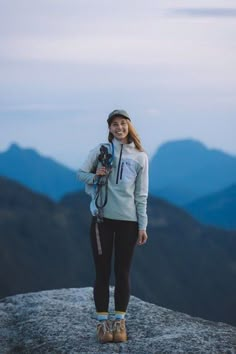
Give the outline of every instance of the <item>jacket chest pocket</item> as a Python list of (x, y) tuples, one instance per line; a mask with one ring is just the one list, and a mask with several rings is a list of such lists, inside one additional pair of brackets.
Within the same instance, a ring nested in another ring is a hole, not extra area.
[(133, 183), (135, 180), (137, 175), (136, 166), (135, 162), (132, 160), (123, 160), (121, 164), (120, 173), (120, 181), (121, 181), (125, 183)]

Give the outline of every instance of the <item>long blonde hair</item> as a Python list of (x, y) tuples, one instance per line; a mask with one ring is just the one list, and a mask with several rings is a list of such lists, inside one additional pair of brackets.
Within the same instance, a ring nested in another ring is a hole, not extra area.
[[(144, 151), (143, 147), (142, 146), (141, 141), (138, 134), (135, 129), (130, 120), (126, 119), (128, 126), (128, 142), (134, 142), (136, 149), (140, 151)], [(108, 141), (111, 142), (113, 141), (114, 135), (109, 131), (108, 137)], [(110, 124), (109, 125), (110, 127)]]

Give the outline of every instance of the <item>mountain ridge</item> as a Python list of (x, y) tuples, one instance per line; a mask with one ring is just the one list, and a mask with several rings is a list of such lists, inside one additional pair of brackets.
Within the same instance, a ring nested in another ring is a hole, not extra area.
[(210, 149), (198, 141), (188, 139), (165, 143), (159, 148), (150, 161), (150, 193), (156, 196), (163, 197), (173, 203), (181, 206), (201, 197), (208, 194), (216, 192), (236, 182), (236, 157), (216, 149)]
[[(149, 224), (148, 229), (149, 240), (145, 246), (136, 248), (131, 275), (133, 293), (144, 300), (166, 307), (193, 315), (213, 320), (236, 324), (235, 312), (236, 286), (235, 282), (236, 270), (236, 256), (234, 251), (236, 247), (236, 232), (203, 226), (185, 211), (161, 199), (150, 197), (148, 203)], [(65, 287), (77, 287), (92, 286), (94, 279), (94, 273), (91, 249), (89, 239), (89, 230), (91, 218), (89, 210), (89, 197), (81, 192), (68, 194), (59, 204), (41, 195), (37, 195), (23, 186), (18, 186), (12, 181), (4, 179), (0, 185), (0, 296), (12, 295), (18, 293)]]
[(7, 151), (0, 153), (0, 175), (10, 178), (19, 182), (36, 192), (38, 192), (48, 196), (54, 200), (58, 200), (65, 194), (71, 191), (80, 190), (84, 188), (83, 184), (76, 179), (76, 172), (61, 163), (50, 157), (44, 156), (39, 153), (35, 149), (29, 148), (22, 148), (14, 142)]
[[(197, 140), (186, 139), (167, 142), (159, 147), (150, 162), (150, 194), (159, 197), (164, 198), (174, 204), (181, 206), (188, 204), (199, 198), (219, 191), (230, 186), (231, 184), (236, 183), (236, 157), (233, 156), (217, 149), (210, 149)], [(32, 148), (22, 149), (14, 142), (7, 151), (0, 153), (0, 175), (17, 180), (33, 190), (49, 196), (53, 199), (57, 201), (65, 194), (78, 190), (84, 189), (83, 184), (76, 179), (76, 172), (51, 158), (40, 154)]]
[(200, 222), (206, 224), (210, 225), (214, 225), (226, 229), (236, 229), (236, 183), (229, 187), (217, 192), (203, 197), (196, 200), (191, 203), (184, 205), (184, 209), (188, 212)]

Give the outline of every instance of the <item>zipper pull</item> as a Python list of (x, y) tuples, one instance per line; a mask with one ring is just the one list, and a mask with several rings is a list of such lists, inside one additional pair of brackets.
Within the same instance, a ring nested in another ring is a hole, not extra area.
[(124, 163), (123, 161), (121, 165), (120, 179), (121, 181), (122, 179), (123, 171)]
[(116, 180), (116, 184), (118, 184), (120, 173), (121, 164), (122, 152), (123, 148), (123, 144), (121, 144), (120, 153), (118, 165), (117, 172)]

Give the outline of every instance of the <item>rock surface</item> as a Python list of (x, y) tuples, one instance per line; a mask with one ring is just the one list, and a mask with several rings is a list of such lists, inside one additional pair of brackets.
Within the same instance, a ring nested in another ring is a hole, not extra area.
[[(126, 343), (97, 344), (95, 333), (96, 321), (93, 301), (92, 288), (83, 288), (75, 289), (71, 288), (24, 294), (8, 297), (0, 301), (0, 354), (11, 353), (79, 353), (83, 354), (106, 353), (133, 353), (137, 354), (166, 353), (236, 353), (236, 328), (223, 323), (215, 323), (163, 308), (143, 301), (131, 295), (127, 316), (128, 340)], [(113, 290), (111, 288), (111, 299), (110, 310), (114, 311)], [(111, 319), (113, 314), (111, 311)]]

